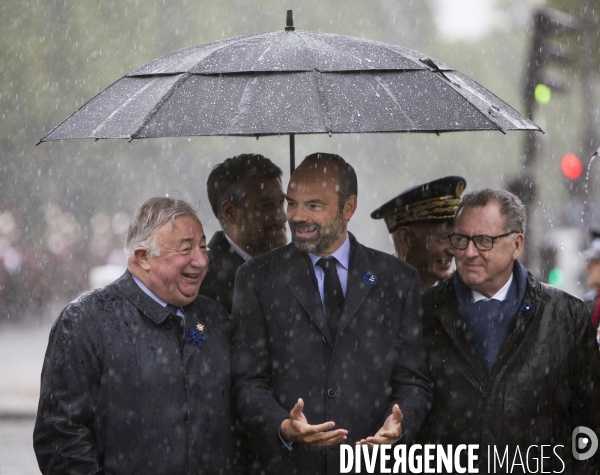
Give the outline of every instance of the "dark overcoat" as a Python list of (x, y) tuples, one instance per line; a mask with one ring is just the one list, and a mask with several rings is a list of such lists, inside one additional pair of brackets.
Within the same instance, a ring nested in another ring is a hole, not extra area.
[[(540, 283), (529, 274), (524, 298), (498, 355), (492, 374), (488, 376), (460, 317), (453, 279), (427, 291), (423, 297), (424, 337), (433, 391), (432, 408), (417, 437), (417, 442), (435, 444), (480, 444), (480, 473), (488, 473), (487, 446), (494, 461), (493, 446), (502, 454), (508, 446), (511, 464), (519, 446), (523, 459), (529, 446), (537, 446), (529, 456), (539, 458), (541, 445), (564, 446), (557, 450), (562, 462), (547, 448), (544, 471), (563, 473), (595, 473), (590, 465), (572, 459), (571, 433), (577, 426), (586, 426), (600, 435), (600, 356), (586, 307), (580, 299), (551, 286)], [(512, 473), (522, 473), (520, 466)], [(497, 473), (505, 473), (497, 465)]]
[(351, 250), (346, 297), (336, 336), (330, 334), (312, 265), (307, 254), (290, 244), (253, 259), (238, 269), (233, 305), (234, 335), (232, 344), (234, 385), (234, 395), (239, 413), (252, 434), (253, 453), (258, 455), (258, 462), (251, 468), (255, 473), (278, 474), (337, 474), (340, 470), (340, 448), (317, 448), (297, 443), (291, 454), (279, 441), (279, 427), (299, 398), (305, 400), (304, 413), (311, 425), (333, 420), (338, 428), (348, 429), (348, 445), (374, 434), (391, 413), (393, 404), (397, 403), (404, 414), (403, 428), (405, 441), (410, 443), (425, 416), (430, 402), (430, 386), (425, 371), (425, 358), (422, 344), (420, 308), (419, 278), (415, 269), (394, 257), (361, 245), (351, 235)]
[[(40, 399), (34, 434), (34, 447), (41, 471), (45, 474), (150, 474), (154, 475), (229, 474), (233, 463), (234, 443), (231, 432), (229, 316), (222, 305), (202, 297), (185, 307), (185, 330), (180, 324), (182, 318), (169, 316), (169, 311), (145, 294), (127, 271), (121, 278), (104, 288), (84, 295), (67, 306), (52, 328), (43, 368)], [(202, 346), (196, 346), (186, 341), (183, 334), (200, 323), (204, 325), (205, 340)]]
[(231, 314), (235, 277), (237, 269), (245, 262), (243, 258), (236, 253), (227, 240), (223, 231), (218, 231), (213, 236), (208, 244), (209, 266), (209, 270), (202, 283), (200, 289), (199, 294), (207, 297), (224, 305), (228, 312)]

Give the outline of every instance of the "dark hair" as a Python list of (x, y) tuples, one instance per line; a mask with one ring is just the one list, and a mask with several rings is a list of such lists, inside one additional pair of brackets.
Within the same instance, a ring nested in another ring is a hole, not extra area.
[(525, 234), (527, 216), (525, 207), (519, 198), (515, 195), (505, 190), (487, 189), (476, 190), (463, 195), (462, 199), (458, 206), (456, 214), (457, 216), (463, 208), (470, 207), (486, 207), (490, 201), (497, 203), (504, 221), (505, 232), (514, 231)]
[(267, 179), (277, 179), (281, 180), (282, 174), (282, 170), (269, 159), (259, 154), (243, 154), (227, 159), (214, 167), (209, 175), (206, 183), (208, 198), (214, 214), (217, 218), (222, 226), (226, 223), (221, 210), (221, 204), (227, 200), (235, 203), (240, 201), (245, 196), (245, 186), (249, 178), (260, 177)]
[(339, 188), (337, 191), (339, 198), (339, 205), (340, 210), (348, 200), (351, 195), (357, 195), (357, 177), (354, 168), (339, 155), (327, 153), (314, 153), (305, 157), (300, 165), (323, 164), (325, 167), (330, 164), (336, 166), (339, 172)]
[(159, 250), (155, 238), (155, 231), (161, 227), (169, 221), (175, 226), (175, 219), (180, 216), (190, 216), (199, 224), (201, 224), (194, 209), (185, 201), (166, 197), (156, 197), (147, 199), (136, 208), (130, 223), (125, 241), (124, 251), (127, 256), (132, 256), (137, 247), (143, 247), (148, 250), (151, 255), (155, 257), (159, 255)]

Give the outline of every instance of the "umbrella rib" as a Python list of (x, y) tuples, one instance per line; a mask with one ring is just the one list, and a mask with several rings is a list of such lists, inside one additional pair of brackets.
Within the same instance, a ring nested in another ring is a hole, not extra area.
[[(414, 59), (404, 55), (401, 53), (390, 48), (385, 43), (369, 40), (361, 39), (364, 41), (368, 41), (368, 42), (381, 47), (395, 56), (399, 56), (403, 59), (407, 59), (416, 65), (414, 68), (405, 68), (383, 69), (373, 67), (369, 64), (365, 65), (367, 66), (366, 71), (377, 71), (375, 70), (389, 71), (395, 70), (402, 71), (419, 71), (426, 69)], [(325, 42), (321, 40), (316, 40), (309, 36), (305, 37), (301, 35), (298, 35), (308, 47), (307, 40), (311, 41), (315, 44), (321, 43), (343, 55), (354, 59), (363, 65), (364, 61), (359, 57), (343, 49), (336, 45)], [(341, 72), (339, 71), (321, 71), (324, 72)]]
[[(197, 68), (199, 63), (206, 60), (212, 56), (212, 55), (221, 50), (239, 43), (246, 40), (250, 37), (256, 36), (260, 36), (260, 34), (253, 34), (251, 35), (244, 35), (234, 38), (229, 38), (230, 41), (222, 40), (222, 44), (216, 45), (209, 50), (202, 58), (195, 62), (193, 66), (184, 71), (182, 70), (175, 72), (177, 65), (186, 62), (185, 56), (173, 64), (168, 64), (162, 67), (162, 68), (151, 73), (137, 74), (128, 74), (129, 77), (155, 75), (168, 75), (179, 74), (187, 72), (191, 69)], [(190, 50), (203, 45), (197, 45), (195, 46), (191, 46), (177, 51)], [(137, 68), (140, 69), (146, 67), (147, 65)], [(210, 74), (221, 74), (219, 73), (207, 73)], [(169, 72), (164, 73), (168, 68)]]
[[(325, 96), (322, 91), (321, 78), (321, 72), (316, 68), (312, 70), (311, 78), (312, 77), (314, 81), (322, 112), (323, 116), (324, 127), (327, 132), (331, 133), (333, 128), (331, 119), (327, 106)], [(307, 44), (307, 39), (302, 35), (297, 35), (306, 46), (307, 48), (311, 47)]]
[[(271, 41), (268, 46), (268, 47), (264, 49), (254, 63), (254, 65), (249, 69), (253, 72), (255, 71), (254, 68), (256, 65), (261, 59), (265, 54), (268, 51), (275, 45), (276, 41)], [(288, 32), (285, 37), (284, 35), (284, 38), (287, 38), (287, 37)]]
[(44, 142), (47, 142), (46, 138), (50, 136), (52, 133), (58, 129), (70, 119), (74, 116), (95, 99), (99, 96), (107, 89), (113, 86), (123, 78), (121, 78), (114, 82), (104, 90), (98, 93), (93, 97), (89, 100), (81, 105), (77, 110), (66, 118), (59, 124), (46, 134), (43, 138), (39, 140), (36, 146)]
[(231, 134), (232, 129), (240, 119), (240, 117), (245, 111), (244, 109), (246, 104), (250, 103), (252, 92), (250, 86), (256, 84), (256, 76), (257, 75), (253, 74), (246, 83), (240, 99), (237, 105), (238, 111), (235, 116), (227, 126), (227, 135)]
[[(363, 62), (360, 57), (357, 56), (350, 53), (345, 50), (341, 49), (333, 44), (327, 43), (321, 40), (315, 40), (309, 36), (305, 37), (301, 35), (298, 35), (302, 40), (307, 47), (310, 48), (310, 45), (307, 44), (307, 40), (309, 40), (315, 44), (322, 43), (320, 44), (325, 44), (327, 48), (330, 48), (337, 51), (343, 55), (348, 56), (358, 61), (362, 65)], [(375, 69), (370, 67), (367, 69)]]
[(321, 72), (315, 68), (312, 72), (312, 74), (319, 99), (323, 116), (324, 126), (326, 131), (330, 133), (333, 131), (332, 123), (331, 119), (327, 105), (326, 97), (322, 90), (321, 76)]
[[(233, 41), (229, 43), (221, 45), (217, 48), (213, 49), (209, 54), (203, 57), (200, 61), (204, 61), (211, 57), (212, 55), (221, 50), (234, 45), (243, 41), (247, 40), (249, 36), (261, 36), (258, 34), (254, 35), (248, 35), (237, 37), (240, 38), (236, 41)], [(198, 63), (199, 62), (197, 62), (194, 67), (197, 67)], [(211, 74), (215, 74), (213, 73), (208, 73)], [(273, 43), (272, 41), (271, 44)], [(220, 74), (222, 73), (217, 73)]]
[(137, 129), (130, 137), (129, 140), (130, 141), (137, 137), (139, 134), (160, 109), (175, 92), (191, 75), (191, 73), (183, 73), (182, 75), (175, 83), (162, 97), (152, 109), (146, 116), (139, 127)]
[(117, 108), (107, 117), (92, 131), (90, 135), (95, 138), (99, 132), (110, 119), (125, 107), (139, 95), (152, 85), (152, 83), (148, 83), (125, 101)]
[[(392, 53), (396, 56), (400, 56), (403, 59), (407, 59), (414, 63), (417, 65), (419, 64), (416, 61), (409, 57), (401, 53), (390, 48), (384, 43), (379, 42), (375, 42), (373, 43), (378, 43), (382, 48)], [(420, 70), (425, 69), (422, 67), (417, 67), (413, 70)], [(413, 69), (409, 69), (403, 68), (401, 70), (406, 71), (410, 71)]]
[[(452, 80), (445, 75), (440, 72), (440, 75), (436, 74), (435, 75), (435, 71), (431, 71), (437, 79), (442, 81), (447, 84), (458, 94), (462, 97), (468, 105), (474, 109), (501, 132), (506, 135), (506, 133), (503, 127), (495, 120), (491, 117), (487, 115), (474, 104), (464, 95), (460, 89), (463, 89), (466, 84), (457, 84)], [(481, 100), (486, 103), (490, 101), (486, 99), (477, 92), (471, 88), (467, 88)]]
[(415, 128), (415, 125), (413, 121), (410, 117), (405, 111), (398, 100), (398, 99), (389, 88), (380, 76), (376, 74), (372, 74), (374, 78), (384, 91), (392, 100), (396, 105), (404, 116), (410, 123), (413, 128)]

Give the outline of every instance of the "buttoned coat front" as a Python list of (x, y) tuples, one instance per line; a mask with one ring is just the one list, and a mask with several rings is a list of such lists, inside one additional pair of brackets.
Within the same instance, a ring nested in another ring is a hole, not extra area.
[(336, 336), (330, 334), (312, 265), (307, 254), (290, 244), (254, 259), (238, 269), (233, 304), (234, 334), (232, 345), (233, 358), (234, 394), (239, 414), (252, 433), (253, 453), (259, 457), (252, 469), (255, 473), (280, 474), (337, 474), (340, 470), (340, 446), (324, 449), (298, 443), (291, 453), (279, 442), (279, 426), (300, 397), (305, 401), (304, 413), (311, 425), (333, 420), (338, 428), (348, 429), (348, 445), (374, 434), (390, 414), (393, 404), (397, 403), (404, 414), (403, 428), (404, 440), (410, 443), (426, 414), (431, 396), (429, 382), (425, 373), (418, 274), (412, 267), (394, 257), (361, 245), (351, 235), (351, 251), (346, 296)]
[[(159, 475), (231, 474), (234, 454), (230, 398), (230, 382), (229, 316), (221, 305), (202, 297), (185, 307), (185, 329), (180, 324), (182, 318), (169, 316), (169, 311), (143, 292), (127, 271), (121, 278), (106, 287), (84, 295), (67, 306), (52, 328), (42, 374), (40, 399), (34, 434), (34, 447), (42, 474), (146, 474)], [(201, 347), (185, 341), (185, 334), (198, 324), (204, 324), (205, 341)]]

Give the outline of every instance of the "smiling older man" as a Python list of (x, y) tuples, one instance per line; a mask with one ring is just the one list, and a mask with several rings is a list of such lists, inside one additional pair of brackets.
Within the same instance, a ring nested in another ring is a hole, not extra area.
[(433, 406), (417, 438), (423, 444), (479, 444), (480, 473), (516, 473), (515, 461), (537, 457), (537, 461), (527, 460), (530, 468), (536, 462), (541, 473), (592, 473), (599, 465), (599, 454), (585, 461), (574, 460), (571, 451), (572, 432), (579, 426), (586, 426), (600, 435), (600, 360), (588, 312), (581, 300), (555, 288), (541, 283), (528, 273), (518, 260), (525, 241), (525, 208), (517, 197), (503, 190), (484, 189), (466, 194), (458, 208), (454, 232), (448, 237), (455, 250), (457, 270), (451, 279), (423, 295), (424, 335), (433, 390)]
[(130, 225), (125, 245), (128, 262), (128, 271), (114, 283), (78, 298), (64, 309), (52, 329), (43, 368), (40, 401), (34, 433), (34, 448), (42, 474), (206, 474), (232, 472), (234, 442), (231, 433), (229, 336), (228, 315), (222, 305), (203, 297), (196, 297), (207, 268), (206, 239), (201, 224), (192, 208), (185, 202), (168, 198), (151, 198), (137, 209)]

